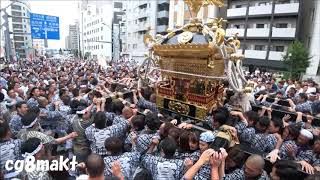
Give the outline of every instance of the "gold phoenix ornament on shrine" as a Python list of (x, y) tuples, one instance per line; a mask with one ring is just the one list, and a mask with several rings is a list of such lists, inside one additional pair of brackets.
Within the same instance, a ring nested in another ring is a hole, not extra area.
[[(150, 34), (145, 35), (144, 42), (149, 49), (149, 56), (138, 70), (146, 73), (142, 78), (147, 78), (155, 69), (161, 72), (161, 79), (156, 83), (157, 103), (158, 107), (181, 115), (200, 120), (204, 119), (209, 109), (222, 103), (224, 88), (222, 84), (223, 81), (229, 81), (231, 88), (238, 92), (243, 91), (246, 81), (242, 72), (242, 63), (243, 55), (236, 53), (240, 46), (240, 42), (237, 36), (225, 38), (226, 33), (223, 27), (225, 21), (221, 18), (216, 18), (207, 23), (203, 23), (201, 19), (196, 18), (197, 14), (202, 6), (213, 5), (220, 7), (224, 5), (222, 0), (184, 0), (189, 7), (192, 13), (192, 18), (189, 23), (169, 31), (164, 35), (157, 35), (155, 39)], [(150, 64), (154, 66), (150, 68)], [(147, 64), (149, 66), (143, 67)]]

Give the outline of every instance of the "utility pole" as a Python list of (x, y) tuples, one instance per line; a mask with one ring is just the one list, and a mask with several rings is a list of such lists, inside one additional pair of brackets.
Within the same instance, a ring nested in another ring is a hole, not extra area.
[[(82, 53), (81, 51), (82, 55), (82, 59), (84, 59), (84, 54), (85, 56), (84, 51), (84, 27), (83, 23), (84, 23), (83, 13), (83, 9), (81, 9), (81, 19), (82, 17), (81, 21), (82, 21), (81, 25), (82, 31), (81, 32), (82, 40), (81, 38), (82, 46)], [(80, 43), (80, 40), (79, 41)]]

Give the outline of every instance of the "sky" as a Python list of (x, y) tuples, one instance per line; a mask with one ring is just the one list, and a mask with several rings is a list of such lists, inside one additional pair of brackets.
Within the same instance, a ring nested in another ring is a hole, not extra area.
[[(20, 0), (23, 1), (28, 1), (30, 4), (31, 8), (31, 12), (39, 14), (51, 15), (52, 16), (58, 16), (59, 18), (60, 34), (60, 40), (48, 40), (48, 48), (53, 49), (65, 48), (65, 37), (69, 34), (69, 30), (68, 28), (70, 24), (74, 24), (74, 23), (77, 19), (81, 19), (78, 16), (78, 6), (79, 0)], [(0, 0), (1, 6), (1, 7), (5, 7), (6, 5), (10, 4), (10, 0)]]

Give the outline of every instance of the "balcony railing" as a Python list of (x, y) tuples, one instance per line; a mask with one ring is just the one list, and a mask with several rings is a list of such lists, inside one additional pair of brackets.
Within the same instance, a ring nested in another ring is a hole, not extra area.
[(252, 50), (246, 50), (245, 53), (245, 58), (256, 59), (265, 59), (266, 57), (266, 51)]
[(272, 30), (272, 37), (278, 37), (291, 38), (295, 38), (296, 28), (275, 28), (275, 26)]
[[(286, 4), (276, 4), (275, 7), (275, 14), (297, 14), (299, 11), (299, 3), (288, 3)], [(272, 11), (272, 5), (264, 5), (260, 6), (255, 6), (249, 7), (249, 16), (266, 15), (271, 15)], [(227, 10), (227, 17), (237, 17), (246, 16), (246, 7), (242, 7), (244, 8), (232, 8)]]
[(228, 37), (233, 36), (237, 33), (238, 33), (238, 37), (243, 37), (244, 35), (244, 29), (230, 28), (231, 29), (226, 29), (226, 36)]
[[(277, 28), (273, 27), (272, 30), (272, 37), (275, 38), (295, 38), (295, 36), (296, 28)], [(247, 37), (254, 37), (265, 38), (269, 37), (269, 28), (248, 28), (247, 33)], [(226, 30), (226, 36), (228, 37), (232, 36), (237, 33), (238, 33), (239, 38), (244, 36), (244, 29), (230, 28)]]
[(250, 17), (252, 15), (262, 15), (266, 14), (264, 15), (271, 14), (272, 12), (272, 5), (264, 5), (260, 6), (257, 6), (249, 7), (249, 13)]
[(247, 33), (247, 37), (268, 37), (269, 35), (269, 28), (248, 28)]
[(228, 9), (227, 12), (227, 17), (231, 17), (244, 16), (246, 15), (246, 9), (245, 7), (243, 8), (238, 8)]
[[(269, 33), (269, 29), (267, 28), (248, 28), (247, 31), (247, 37), (268, 37)], [(232, 36), (237, 33), (238, 33), (238, 37), (243, 37), (244, 35), (244, 30), (246, 29), (244, 29), (231, 28), (226, 30), (226, 36), (228, 36), (228, 37)]]
[(289, 4), (277, 4), (275, 7), (275, 14), (281, 14), (294, 13), (298, 13), (299, 11), (299, 3), (291, 3)]
[(283, 55), (285, 55), (285, 52), (270, 51), (269, 54), (269, 60), (273, 60), (280, 61), (281, 60)]

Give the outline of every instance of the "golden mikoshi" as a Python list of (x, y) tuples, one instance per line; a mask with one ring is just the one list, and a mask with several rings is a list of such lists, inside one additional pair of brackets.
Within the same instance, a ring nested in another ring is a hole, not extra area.
[(158, 107), (166, 109), (179, 114), (201, 120), (206, 116), (209, 109), (223, 102), (223, 94), (224, 88), (222, 82), (229, 81), (231, 87), (237, 92), (243, 91), (246, 81), (242, 72), (242, 64), (241, 60), (245, 57), (237, 52), (240, 47), (240, 42), (238, 39), (237, 34), (226, 39), (226, 34), (223, 28), (224, 19), (220, 18), (215, 18), (207, 23), (203, 23), (201, 19), (195, 17), (202, 6), (213, 5), (221, 7), (225, 4), (220, 0), (184, 0), (189, 7), (193, 17), (190, 22), (182, 26), (168, 31), (167, 35), (158, 35), (154, 38), (148, 34), (145, 36), (144, 41), (149, 50), (149, 55), (145, 64), (154, 64), (155, 67), (147, 67), (143, 71), (154, 70), (161, 71), (161, 79), (156, 83), (157, 103)]

